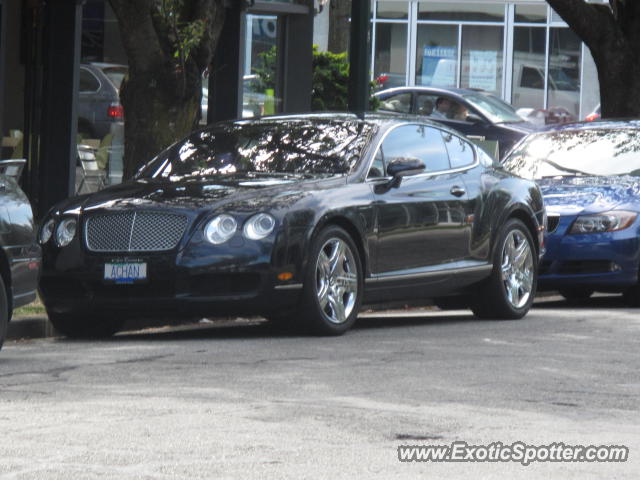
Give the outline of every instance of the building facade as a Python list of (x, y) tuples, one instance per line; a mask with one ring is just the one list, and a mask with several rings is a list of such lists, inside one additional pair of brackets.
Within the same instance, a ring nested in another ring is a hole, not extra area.
[(600, 103), (596, 69), (588, 49), (544, 0), (512, 1), (486, 1), (464, 0), (443, 1), (421, 0), (389, 0), (373, 2), (371, 65), (372, 75), (387, 87), (401, 85), (421, 85), (475, 88), (490, 92), (523, 111), (552, 110), (564, 112), (574, 119), (581, 119)]
[[(120, 38), (118, 21), (107, 0), (0, 0), (0, 130), (2, 141), (0, 159), (23, 158), (28, 160), (21, 181), (39, 215), (44, 214), (51, 205), (76, 193), (84, 193), (121, 180), (122, 170), (125, 115), (119, 100), (119, 87), (127, 72), (128, 60)], [(213, 62), (203, 78), (202, 123), (225, 119), (269, 113), (306, 111), (310, 108), (313, 20), (315, 12), (313, 0), (241, 0), (226, 3), (226, 19)], [(252, 85), (252, 75), (266, 52), (276, 56), (276, 71), (271, 89), (257, 91)], [(97, 170), (87, 172), (88, 165)]]

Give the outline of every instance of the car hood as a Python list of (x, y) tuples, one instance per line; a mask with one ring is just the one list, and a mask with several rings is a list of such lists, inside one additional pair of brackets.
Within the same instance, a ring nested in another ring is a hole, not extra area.
[(139, 179), (112, 186), (94, 194), (77, 197), (58, 208), (65, 211), (78, 209), (85, 211), (108, 209), (113, 210), (124, 209), (165, 208), (179, 210), (199, 211), (216, 209), (225, 204), (233, 204), (233, 208), (240, 210), (249, 209), (253, 211), (269, 207), (276, 202), (280, 208), (289, 206), (310, 191), (315, 189), (330, 188), (333, 184), (345, 184), (346, 176), (306, 175), (231, 175), (222, 177), (190, 179), (171, 181), (164, 179)]
[(532, 123), (525, 121), (513, 123), (506, 122), (497, 124), (503, 129), (511, 131), (518, 134), (524, 135), (540, 130), (540, 127)]
[(585, 214), (602, 212), (625, 205), (636, 204), (635, 209), (639, 209), (637, 205), (640, 199), (640, 181), (639, 177), (625, 176), (606, 177), (600, 176), (572, 176), (543, 179), (538, 181), (543, 195), (547, 212), (563, 215)]

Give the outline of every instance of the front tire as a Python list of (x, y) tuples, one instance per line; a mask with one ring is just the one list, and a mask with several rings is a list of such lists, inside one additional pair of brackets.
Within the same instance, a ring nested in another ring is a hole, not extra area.
[(512, 218), (506, 222), (498, 237), (493, 257), (493, 268), (490, 277), (481, 284), (472, 304), (472, 312), (481, 319), (518, 319), (523, 317), (529, 310), (533, 302), (537, 285), (537, 254), (531, 234), (525, 225), (520, 220)]
[(78, 312), (68, 313), (62, 313), (48, 312), (49, 319), (57, 331), (67, 337), (72, 338), (93, 338), (95, 339), (111, 337), (121, 329), (125, 320), (116, 316), (102, 316), (92, 313), (82, 313)]
[(329, 226), (320, 231), (312, 242), (305, 279), (301, 305), (299, 311), (299, 320), (313, 333), (320, 335), (340, 335), (346, 332), (355, 322), (361, 305), (363, 286), (362, 268), (358, 250), (353, 240), (345, 230), (337, 226)]

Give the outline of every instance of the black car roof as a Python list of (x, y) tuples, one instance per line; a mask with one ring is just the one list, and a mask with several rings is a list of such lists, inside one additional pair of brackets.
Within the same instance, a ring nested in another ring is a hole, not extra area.
[(441, 87), (421, 86), (415, 85), (417, 86), (406, 86), (394, 87), (377, 92), (374, 94), (377, 96), (390, 93), (399, 93), (405, 91), (422, 91), (437, 94), (451, 94), (461, 96), (472, 94), (484, 94), (488, 93), (481, 90), (452, 87)]
[(448, 131), (457, 135), (461, 135), (461, 133), (439, 122), (433, 121), (419, 115), (390, 112), (366, 112), (363, 119), (353, 113), (347, 112), (314, 112), (310, 113), (283, 115), (277, 115), (234, 120), (226, 123), (233, 123), (240, 124), (256, 122), (283, 122), (316, 120), (325, 122), (330, 121), (354, 121), (361, 122), (376, 126), (380, 128), (386, 128), (400, 123), (415, 122), (431, 125), (437, 128)]

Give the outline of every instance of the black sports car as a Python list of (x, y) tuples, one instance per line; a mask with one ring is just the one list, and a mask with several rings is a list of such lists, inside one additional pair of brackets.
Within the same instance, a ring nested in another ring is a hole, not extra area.
[(26, 196), (19, 186), (13, 174), (7, 174), (10, 169), (17, 168), (19, 173), (22, 169), (22, 165), (15, 166), (17, 162), (24, 162), (24, 160), (6, 160), (0, 162), (0, 345), (0, 349), (6, 337), (9, 322), (14, 309), (33, 301), (36, 297), (37, 288), (41, 265), (41, 249), (36, 240), (36, 225), (34, 224), (31, 206)]
[(276, 322), (294, 323), (321, 334), (341, 334), (352, 325), (362, 304), (438, 297), (461, 296), (479, 317), (518, 318), (526, 314), (534, 298), (538, 260), (542, 249), (544, 214), (542, 197), (536, 183), (510, 175), (458, 133), (442, 125), (413, 117), (373, 115), (361, 120), (349, 114), (316, 114), (219, 123), (198, 131), (159, 154), (130, 181), (90, 195), (72, 198), (56, 206), (44, 220), (39, 235), (45, 252), (41, 290), (50, 318), (57, 330), (71, 336), (101, 336), (117, 332), (126, 317), (162, 313), (189, 315), (260, 314)]

